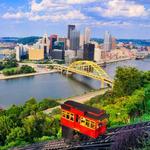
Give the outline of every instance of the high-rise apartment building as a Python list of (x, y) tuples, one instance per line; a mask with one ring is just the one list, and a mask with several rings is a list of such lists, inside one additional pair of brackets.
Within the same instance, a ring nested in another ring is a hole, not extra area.
[(21, 59), (25, 59), (27, 56), (27, 54), (29, 47), (28, 45), (18, 44), (17, 45), (15, 48), (16, 52), (16, 59), (17, 61), (21, 61)]
[(70, 39), (70, 35), (72, 30), (75, 30), (75, 25), (68, 25), (68, 39)]
[(84, 48), (83, 57), (84, 60), (89, 60), (93, 61), (94, 59), (94, 53), (95, 45), (90, 43), (86, 43), (88, 44), (84, 44)]
[(77, 50), (79, 50), (80, 44), (80, 32), (75, 29), (76, 30), (72, 30), (70, 33), (70, 48), (71, 50), (75, 50), (76, 52), (76, 56), (77, 54)]
[(86, 27), (84, 33), (84, 44), (86, 44), (90, 42), (91, 32), (90, 28)]
[(111, 34), (107, 31), (105, 32), (104, 41), (104, 50), (106, 51), (110, 51), (112, 48), (112, 39)]

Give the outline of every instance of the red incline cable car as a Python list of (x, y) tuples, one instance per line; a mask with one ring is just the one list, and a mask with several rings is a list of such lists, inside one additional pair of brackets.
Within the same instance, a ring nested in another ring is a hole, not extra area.
[(62, 131), (64, 139), (65, 138), (70, 138), (71, 136), (71, 131), (73, 130), (77, 131), (82, 134), (92, 138), (96, 138), (105, 133), (107, 129), (106, 124), (107, 126), (108, 116), (104, 110), (100, 110), (96, 108), (90, 107), (86, 105), (73, 101), (66, 101), (65, 103), (61, 105), (62, 114), (61, 119)]

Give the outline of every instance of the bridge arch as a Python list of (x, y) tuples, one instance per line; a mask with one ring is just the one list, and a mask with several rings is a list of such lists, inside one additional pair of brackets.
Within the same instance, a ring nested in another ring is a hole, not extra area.
[(105, 83), (112, 87), (113, 83), (113, 82), (109, 76), (106, 72), (107, 71), (102, 70), (104, 69), (102, 68), (94, 62), (90, 61), (76, 61), (72, 63), (68, 66), (58, 65), (59, 64), (54, 65), (54, 68), (58, 70), (63, 70), (61, 71), (65, 70), (65, 71), (74, 73), (89, 77), (89, 78), (93, 78), (93, 79), (101, 81), (101, 88), (104, 88), (104, 85)]

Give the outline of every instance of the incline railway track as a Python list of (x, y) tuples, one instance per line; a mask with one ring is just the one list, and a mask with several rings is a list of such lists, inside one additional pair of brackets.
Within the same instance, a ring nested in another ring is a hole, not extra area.
[(98, 150), (109, 150), (114, 141), (115, 137), (119, 134), (132, 131), (137, 129), (141, 129), (145, 131), (150, 131), (150, 122), (145, 122), (141, 123), (130, 125), (119, 127), (113, 128), (109, 128), (106, 134), (96, 139), (86, 140), (88, 141), (77, 142), (73, 142), (69, 144), (66, 144), (64, 140), (64, 139), (59, 140), (55, 140), (48, 142), (46, 142), (35, 144), (30, 145), (23, 148), (15, 148), (12, 150), (76, 150), (80, 149), (87, 150), (91, 149)]

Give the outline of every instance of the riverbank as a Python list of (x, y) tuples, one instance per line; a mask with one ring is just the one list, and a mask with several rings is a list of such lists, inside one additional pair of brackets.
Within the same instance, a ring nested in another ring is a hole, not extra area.
[(9, 76), (5, 76), (2, 74), (0, 74), (0, 80), (4, 80), (11, 79), (24, 77), (28, 77), (32, 76), (46, 74), (59, 72), (55, 70), (50, 70), (52, 71), (46, 71), (33, 73), (25, 74), (21, 74)]
[(111, 60), (104, 62), (105, 61), (101, 62), (96, 63), (99, 65), (101, 65), (108, 64), (118, 62), (129, 60), (132, 60), (134, 58), (119, 58), (121, 59)]
[[(104, 93), (110, 89), (111, 88), (105, 88), (103, 89), (102, 89), (90, 92), (77, 96), (75, 96), (59, 100), (58, 102), (61, 104), (62, 104), (66, 101), (71, 100), (81, 103), (85, 103), (86, 102), (92, 98), (95, 97), (99, 95), (103, 95)], [(44, 111), (43, 112), (47, 114), (51, 113), (54, 109), (60, 108), (60, 106), (56, 106), (56, 107), (48, 109)]]
[[(34, 73), (26, 74), (21, 74), (10, 76), (5, 76), (2, 74), (0, 74), (0, 80), (4, 80), (17, 78), (26, 77), (32, 76), (46, 74), (59, 72), (55, 70), (47, 71), (42, 71), (44, 70)], [(118, 62), (122, 61), (131, 60), (131, 58), (122, 58), (120, 59), (107, 61), (106, 64)], [(31, 66), (35, 68), (37, 68), (38, 65), (42, 65), (40, 64), (32, 64), (28, 63), (27, 65)], [(101, 63), (96, 63), (99, 65), (104, 65), (105, 62), (99, 62)], [(24, 65), (24, 63), (20, 63), (20, 65)], [(45, 67), (45, 64), (44, 65)]]

